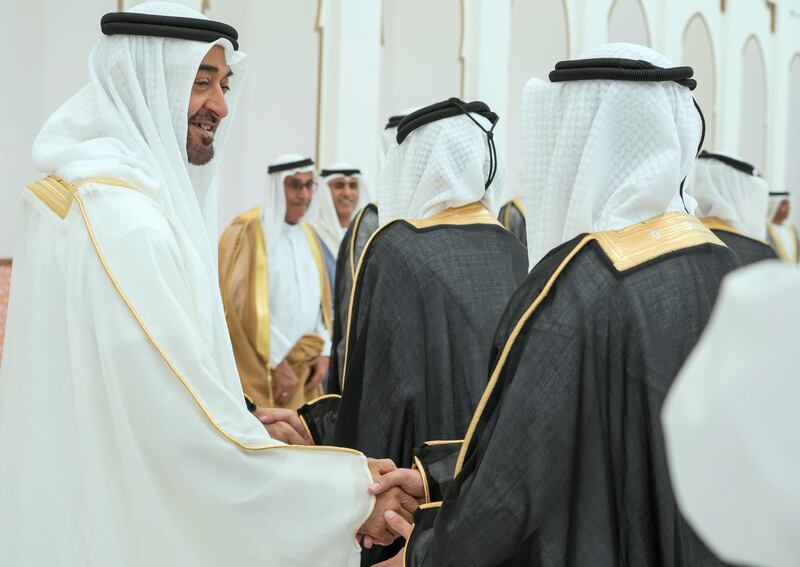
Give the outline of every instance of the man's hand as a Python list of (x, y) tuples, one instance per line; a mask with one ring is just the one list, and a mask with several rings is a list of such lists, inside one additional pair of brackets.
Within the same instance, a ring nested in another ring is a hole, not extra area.
[(392, 487), (377, 497), (373, 512), (358, 532), (371, 539), (371, 542), (383, 545), (390, 545), (400, 533), (390, 530), (386, 520), (385, 513), (390, 512), (400, 516), (408, 523), (413, 522), (413, 512), (418, 506), (417, 500), (396, 487)]
[(395, 469), (381, 472), (381, 477), (374, 482), (369, 488), (369, 492), (374, 495), (378, 495), (393, 487), (397, 487), (401, 489), (406, 493), (418, 499), (424, 498), (424, 488), (420, 471), (416, 469)]
[(253, 411), (253, 415), (264, 425), (271, 437), (286, 443), (298, 445), (310, 445), (311, 441), (308, 437), (307, 433), (296, 411), (288, 409), (276, 408), (267, 408), (259, 407)]
[[(418, 507), (418, 503), (414, 497), (407, 494), (395, 486), (386, 486), (380, 491), (380, 495), (376, 497), (376, 502), (372, 514), (358, 532), (364, 536), (365, 546), (369, 548), (375, 543), (382, 545), (389, 545), (397, 536), (397, 532), (389, 531), (384, 514), (389, 510), (409, 522), (413, 521), (413, 514)], [(375, 482), (382, 485), (382, 480), (386, 475), (397, 471), (396, 466), (390, 459), (368, 459), (368, 466)], [(371, 493), (376, 485), (372, 484), (370, 488)]]
[[(390, 529), (398, 534), (408, 540), (413, 526), (401, 516), (391, 511), (387, 511), (384, 515), (385, 520)], [(400, 550), (393, 558), (375, 565), (374, 567), (402, 567), (404, 550)]]
[(275, 368), (272, 373), (273, 383), (273, 391), (274, 399), (277, 404), (283, 405), (288, 401), (291, 394), (296, 390), (299, 385), (299, 379), (285, 358)]
[(309, 391), (322, 383), (327, 375), (330, 361), (329, 356), (319, 356), (310, 361), (310, 366), (315, 370), (305, 386), (305, 390)]

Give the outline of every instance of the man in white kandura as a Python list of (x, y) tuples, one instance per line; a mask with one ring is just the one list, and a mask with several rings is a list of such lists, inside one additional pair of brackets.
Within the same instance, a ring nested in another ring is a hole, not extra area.
[(268, 182), (263, 205), (239, 215), (224, 232), (219, 242), (220, 283), (224, 307), (236, 361), (245, 394), (257, 405), (270, 407), (279, 406), (295, 409), (322, 394), (321, 385), (328, 371), (332, 324), (332, 299), (322, 244), (307, 220), (309, 208), (318, 197), (313, 159), (296, 154), (284, 154), (268, 166)]
[(321, 187), (314, 199), (309, 214), (311, 225), (323, 244), (325, 263), (331, 285), (331, 289), (335, 289), (335, 272), (336, 262), (341, 242), (356, 212), (369, 202), (369, 196), (362, 177), (360, 169), (346, 162), (338, 162), (320, 171)]
[(373, 478), (364, 455), (352, 450), (284, 446), (246, 410), (219, 297), (216, 260), (216, 171), (230, 121), (224, 119), (235, 107), (245, 70), (234, 29), (173, 3), (146, 3), (129, 13), (105, 15), (102, 22), (105, 35), (89, 56), (91, 82), (51, 116), (32, 148), (36, 167), (49, 176), (25, 189), (14, 265), (8, 330), (0, 382), (0, 561), (4, 567), (75, 566), (358, 565), (357, 531), (393, 540), (378, 515), (390, 502), (374, 501), (367, 490)]

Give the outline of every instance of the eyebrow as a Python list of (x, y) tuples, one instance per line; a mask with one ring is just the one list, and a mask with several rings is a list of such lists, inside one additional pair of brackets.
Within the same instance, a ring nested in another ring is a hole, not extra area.
[[(203, 71), (215, 73), (219, 73), (219, 69), (217, 66), (208, 64), (200, 64), (198, 71)], [(233, 76), (233, 70), (228, 70), (230, 71), (226, 74), (226, 78)]]

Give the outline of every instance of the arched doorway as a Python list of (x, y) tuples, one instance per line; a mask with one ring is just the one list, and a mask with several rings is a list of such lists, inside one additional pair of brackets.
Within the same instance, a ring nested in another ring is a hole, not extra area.
[(647, 46), (651, 46), (648, 22), (644, 8), (640, 0), (615, 0), (610, 10), (608, 20), (608, 43), (622, 42), (633, 43)]
[(425, 105), (454, 96), (461, 96), (462, 80), (462, 67), (460, 59), (463, 19), (461, 0), (383, 0), (379, 120), (382, 124), (390, 116), (412, 106)]
[(792, 213), (793, 220), (796, 226), (800, 225), (800, 204), (797, 200), (800, 195), (800, 52), (791, 59), (789, 74), (789, 102), (787, 132), (786, 159), (786, 183), (785, 190), (789, 191), (794, 197), (794, 209)]
[(706, 135), (703, 147), (709, 151), (715, 149), (716, 121), (716, 70), (714, 50), (710, 32), (706, 22), (702, 15), (697, 13), (689, 20), (683, 34), (682, 57), (682, 62), (694, 68), (694, 76), (698, 84), (693, 94), (704, 114), (706, 122)]
[(545, 80), (554, 63), (569, 58), (569, 37), (566, 7), (563, 0), (512, 0), (509, 65), (509, 103), (506, 117), (501, 117), (505, 124), (507, 135), (506, 141), (507, 147), (506, 151), (508, 171), (506, 182), (506, 199), (518, 196), (521, 190), (521, 159), (522, 131), (521, 116), (522, 94), (525, 83), (533, 76)]
[(767, 139), (767, 93), (766, 72), (763, 51), (759, 41), (755, 36), (751, 36), (746, 42), (743, 50), (741, 94), (739, 151), (743, 159), (752, 163), (761, 171), (762, 175), (766, 174)]

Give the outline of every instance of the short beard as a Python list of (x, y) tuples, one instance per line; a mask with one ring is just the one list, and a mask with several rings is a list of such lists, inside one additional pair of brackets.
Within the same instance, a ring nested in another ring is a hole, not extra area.
[[(214, 157), (213, 138), (209, 138), (206, 143), (206, 138), (201, 138), (200, 143), (192, 143), (190, 130), (187, 125), (187, 154), (189, 163), (198, 166), (203, 166), (210, 162)], [(219, 122), (219, 118), (213, 113), (205, 109), (201, 109), (196, 114), (189, 118), (189, 124), (194, 121), (209, 121), (215, 125)]]
[(207, 146), (204, 141), (198, 144), (191, 141), (190, 134), (187, 133), (187, 150), (188, 160), (191, 165), (202, 166), (210, 162), (214, 156), (213, 140), (210, 140)]

